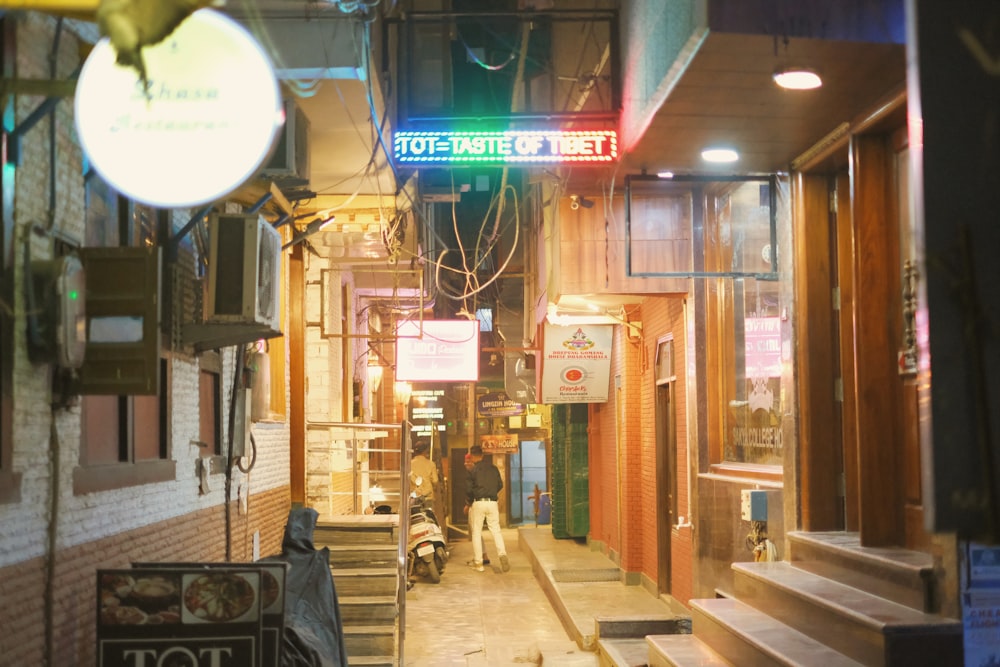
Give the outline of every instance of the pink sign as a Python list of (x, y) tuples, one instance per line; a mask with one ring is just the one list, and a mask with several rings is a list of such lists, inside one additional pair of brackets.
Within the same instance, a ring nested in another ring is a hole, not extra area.
[(479, 322), (475, 320), (426, 320), (404, 322), (398, 327), (396, 346), (396, 379), (402, 381), (435, 382), (475, 382), (479, 380)]
[(745, 321), (745, 357), (746, 377), (751, 378), (780, 377), (782, 372), (781, 351), (780, 318), (776, 317), (746, 317)]

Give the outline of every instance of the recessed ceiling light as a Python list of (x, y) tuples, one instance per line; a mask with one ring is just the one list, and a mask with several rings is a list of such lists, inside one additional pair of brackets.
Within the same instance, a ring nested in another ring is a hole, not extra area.
[(664, 179), (671, 179), (675, 176), (674, 175), (672, 171), (661, 171), (657, 173), (657, 177)]
[(735, 150), (727, 148), (710, 148), (702, 151), (701, 155), (704, 160), (708, 162), (719, 163), (728, 163), (737, 161), (739, 157)]
[(804, 68), (785, 68), (774, 72), (773, 77), (775, 83), (785, 89), (800, 90), (813, 89), (822, 86), (822, 81), (819, 75), (815, 71)]

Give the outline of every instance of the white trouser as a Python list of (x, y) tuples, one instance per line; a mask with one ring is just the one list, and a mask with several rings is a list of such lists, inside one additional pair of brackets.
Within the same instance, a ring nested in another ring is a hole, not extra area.
[(494, 541), (498, 556), (506, 556), (506, 550), (500, 527), (498, 505), (497, 501), (485, 500), (478, 500), (473, 502), (469, 512), (470, 532), (474, 554), (474, 563), (482, 564), (484, 545), (482, 535), (482, 529), (484, 518)]

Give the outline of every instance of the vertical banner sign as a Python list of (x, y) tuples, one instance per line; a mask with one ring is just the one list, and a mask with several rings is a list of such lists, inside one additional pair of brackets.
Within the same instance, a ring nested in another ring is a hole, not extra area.
[(544, 330), (544, 352), (542, 372), (542, 404), (548, 404), (604, 402), (608, 401), (613, 330), (613, 324), (560, 326), (546, 323)]

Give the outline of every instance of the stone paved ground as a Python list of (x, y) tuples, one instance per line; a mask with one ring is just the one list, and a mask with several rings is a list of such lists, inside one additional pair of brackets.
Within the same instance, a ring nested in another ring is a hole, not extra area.
[(472, 558), (471, 542), (464, 540), (450, 543), (451, 557), (439, 585), (420, 580), (407, 594), (404, 663), (407, 667), (497, 667), (513, 665), (539, 665), (544, 654), (545, 666), (577, 666), (593, 667), (598, 664), (595, 654), (581, 651), (569, 637), (533, 574), (528, 557), (519, 547), (517, 529), (505, 529), (503, 533), (511, 568), (509, 572), (502, 574), (491, 536), (486, 536), (486, 550), (493, 560), (483, 573), (476, 572), (465, 564)]

